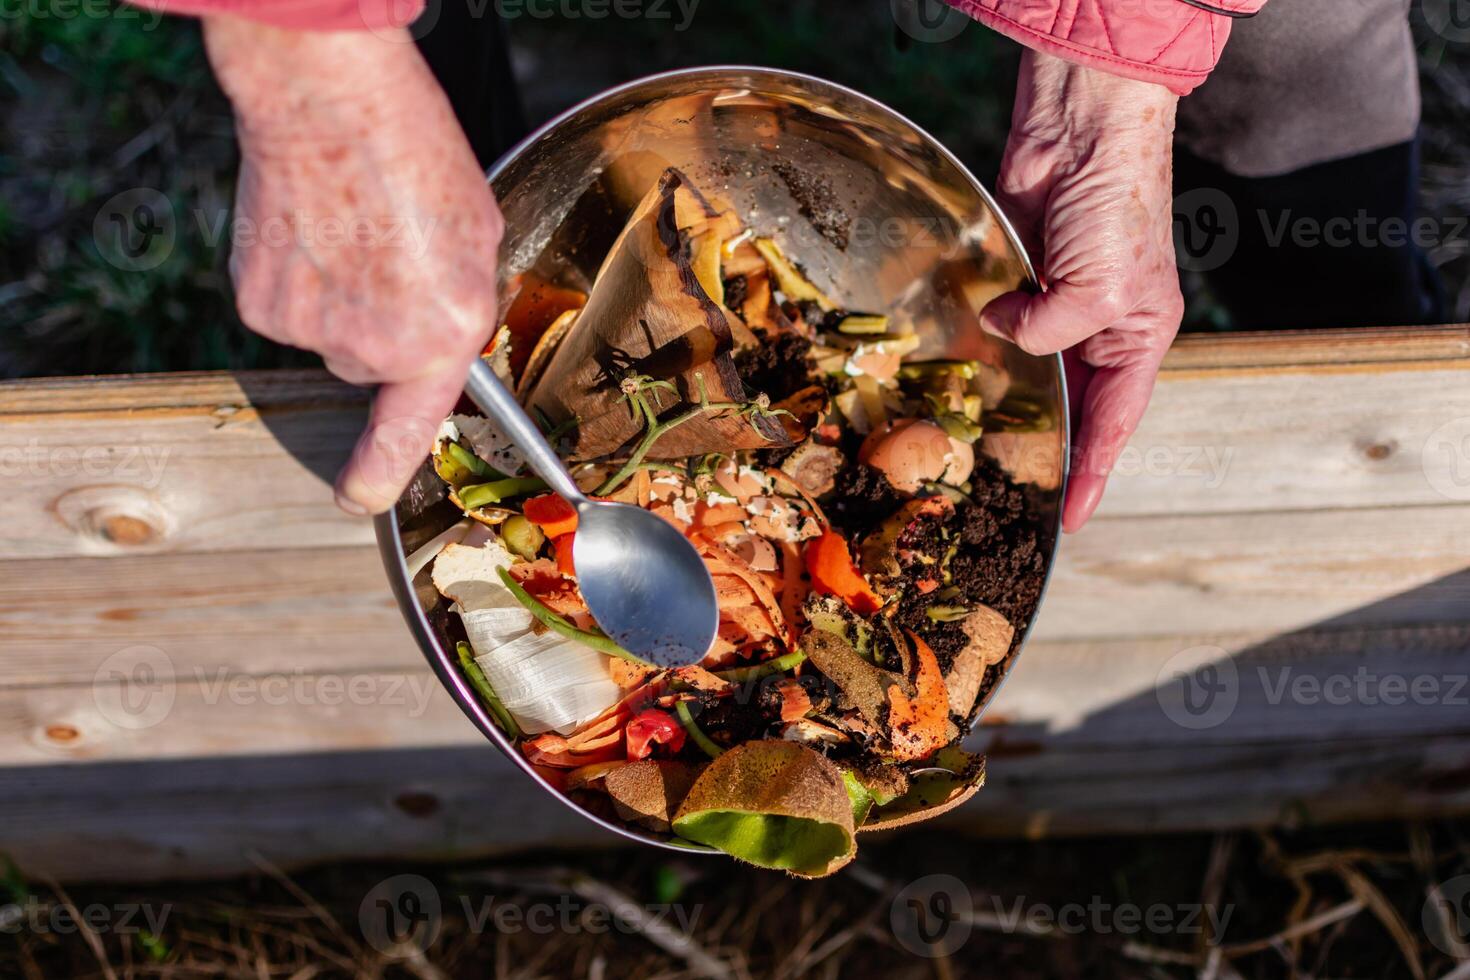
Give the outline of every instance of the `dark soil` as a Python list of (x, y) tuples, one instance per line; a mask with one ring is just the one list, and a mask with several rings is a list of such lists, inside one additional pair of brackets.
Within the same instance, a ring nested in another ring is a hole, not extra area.
[(813, 366), (810, 357), (811, 341), (798, 334), (783, 331), (762, 339), (762, 343), (737, 353), (735, 357), (736, 368), (749, 393), (765, 393), (773, 402), (777, 402), (812, 383)]

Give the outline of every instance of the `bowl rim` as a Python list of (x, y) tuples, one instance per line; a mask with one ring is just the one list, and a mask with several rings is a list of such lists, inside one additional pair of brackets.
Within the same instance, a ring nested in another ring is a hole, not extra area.
[[(641, 844), (686, 854), (721, 854), (716, 848), (638, 831), (622, 823), (611, 821), (583, 806), (545, 779), (497, 726), (459, 668), (457, 655), (445, 650), (418, 601), (407, 565), (395, 506), (373, 518), (377, 544), (393, 594), (409, 630), (437, 677), (475, 727), (522, 771), (565, 806), (608, 831)], [(489, 185), (526, 151), (550, 133), (591, 108), (633, 90), (661, 81), (742, 73), (810, 83), (836, 91), (890, 117), (921, 138), (926, 147), (938, 153), (971, 186), (993, 213), (1012, 251), (1020, 259), (1026, 283), (1039, 285), (1032, 259), (1011, 222), (989, 191), (957, 156), (929, 132), (887, 104), (847, 86), (806, 73), (747, 64), (720, 64), (676, 69), (647, 75), (607, 88), (553, 116), (502, 154), (485, 172)], [(1071, 420), (1065, 368), (1061, 354), (1053, 354), (1057, 371), (1062, 442), (1062, 468), (1053, 541), (1036, 607), (1009, 665), (974, 720), (978, 720), (1009, 678), (1033, 630), (1051, 584), (1063, 533), (1061, 525), (1071, 465)]]

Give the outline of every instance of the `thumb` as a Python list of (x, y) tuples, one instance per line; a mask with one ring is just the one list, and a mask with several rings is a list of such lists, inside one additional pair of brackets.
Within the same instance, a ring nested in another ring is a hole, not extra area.
[(1123, 315), (1113, 292), (1101, 286), (1077, 285), (1064, 281), (1054, 281), (1046, 290), (1035, 294), (1017, 291), (1004, 294), (991, 301), (981, 312), (980, 321), (983, 329), (1011, 341), (1023, 350), (1034, 355), (1050, 355), (1074, 346), (1112, 325)]
[(343, 510), (356, 515), (383, 513), (397, 501), (418, 467), (431, 450), (443, 419), (450, 414), (458, 400), (468, 372), (467, 365), (409, 380), (382, 384), (376, 394), (369, 422), (336, 482), (336, 501)]

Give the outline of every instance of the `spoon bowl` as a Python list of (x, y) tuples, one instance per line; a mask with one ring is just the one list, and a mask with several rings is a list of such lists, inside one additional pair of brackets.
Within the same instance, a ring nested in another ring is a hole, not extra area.
[(573, 560), (582, 597), (601, 628), (614, 642), (661, 667), (675, 667), (698, 662), (708, 651), (718, 627), (718, 609), (712, 577), (698, 554), (676, 528), (648, 510), (625, 504), (589, 500), (578, 505), (578, 527), (573, 540)]
[(625, 650), (660, 667), (686, 666), (700, 661), (711, 646), (718, 626), (718, 606), (711, 576), (691, 541), (657, 515), (634, 505), (590, 499), (581, 490), (538, 428), (484, 360), (477, 357), (469, 369), (465, 391), (521, 452), (530, 468), (578, 512), (578, 524), (573, 539), (573, 559), (578, 587), (594, 619), (605, 634)]

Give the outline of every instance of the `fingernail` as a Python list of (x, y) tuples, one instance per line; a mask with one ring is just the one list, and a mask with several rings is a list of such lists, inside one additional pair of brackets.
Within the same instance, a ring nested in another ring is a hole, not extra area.
[(369, 514), (368, 508), (356, 501), (339, 492), (335, 494), (335, 503), (342, 510), (350, 515), (357, 517), (363, 517)]

